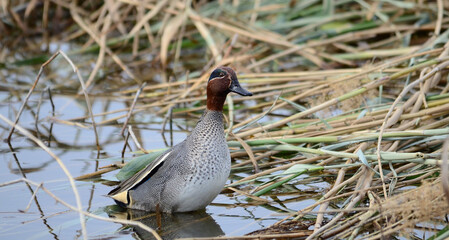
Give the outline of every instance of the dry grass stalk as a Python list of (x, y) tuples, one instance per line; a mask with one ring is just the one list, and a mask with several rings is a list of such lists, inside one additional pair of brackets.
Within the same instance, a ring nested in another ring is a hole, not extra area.
[(79, 81), (86, 101), (86, 103), (90, 117), (92, 122), (92, 126), (94, 131), (96, 143), (97, 151), (97, 159), (99, 156), (101, 148), (95, 120), (94, 115), (92, 111), (92, 106), (90, 101), (89, 98), (84, 81), (78, 69), (68, 56), (62, 51), (60, 49), (59, 53), (68, 61), (72, 68), (74, 72), (76, 72)]
[(448, 204), (443, 193), (443, 188), (440, 181), (435, 181), (426, 183), (414, 190), (408, 191), (388, 199), (379, 204), (376, 204), (375, 208), (379, 209), (379, 215), (364, 222), (366, 224), (380, 225), (382, 229), (381, 233), (378, 230), (371, 234), (372, 239), (380, 239), (383, 237), (399, 232), (406, 237), (410, 237), (409, 232), (416, 224), (430, 221), (441, 218), (444, 214), (448, 214), (449, 205)]
[[(6, 186), (14, 184), (21, 182), (25, 182), (29, 184), (37, 187), (35, 191), (37, 191), (40, 189), (49, 195), (55, 200), (70, 209), (79, 213), (84, 219), (84, 216), (109, 222), (114, 222), (128, 225), (132, 225), (137, 226), (151, 233), (157, 240), (163, 240), (156, 231), (142, 223), (137, 221), (119, 219), (115, 219), (103, 217), (83, 210), (79, 208), (73, 206), (64, 201), (55, 195), (50, 191), (42, 185), (42, 183), (39, 184), (25, 178), (15, 180), (0, 184), (0, 187)], [(86, 238), (87, 240), (87, 236), (82, 236)]]
[(39, 139), (38, 139), (28, 131), (20, 126), (12, 122), (0, 114), (0, 119), (5, 122), (11, 126), (13, 126), (23, 134), (34, 142), (52, 157), (55, 159), (69, 180), (70, 184), (75, 196), (77, 207), (76, 209), (79, 213), (80, 220), (82, 233), (84, 239), (88, 239), (87, 236), (84, 214), (82, 214), (82, 204), (80, 198), (74, 179), (69, 171), (61, 159), (55, 154)]

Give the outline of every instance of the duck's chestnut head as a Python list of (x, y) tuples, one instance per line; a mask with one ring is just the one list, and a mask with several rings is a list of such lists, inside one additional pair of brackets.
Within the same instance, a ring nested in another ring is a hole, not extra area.
[(222, 66), (217, 68), (212, 72), (208, 81), (207, 90), (207, 108), (210, 110), (222, 111), (223, 105), (225, 100), (228, 93), (233, 92), (243, 96), (252, 96), (252, 93), (241, 87), (239, 83), (236, 75), (233, 69), (228, 67)]

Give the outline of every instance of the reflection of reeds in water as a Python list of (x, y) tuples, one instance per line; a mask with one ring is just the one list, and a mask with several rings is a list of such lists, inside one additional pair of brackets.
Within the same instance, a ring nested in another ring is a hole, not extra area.
[[(228, 188), (256, 200), (251, 204), (271, 204), (278, 193), (301, 194), (282, 184), (295, 184), (296, 177), (306, 172), (315, 177), (324, 172), (333, 186), (322, 195), (317, 194), (315, 203), (303, 209), (293, 209), (280, 225), (293, 223), (309, 213), (316, 217), (314, 233), (308, 238), (322, 237), (353, 238), (369, 236), (377, 239), (390, 235), (407, 235), (421, 224), (440, 222), (448, 208), (439, 179), (447, 180), (447, 173), (440, 170), (445, 157), (443, 145), (448, 135), (449, 113), (448, 77), (449, 53), (449, 31), (448, 2), (440, 0), (424, 3), (412, 1), (281, 1), (274, 3), (270, 1), (163, 1), (109, 1), (105, 2), (47, 1), (8, 5), (0, 23), (3, 46), (0, 68), (11, 68), (49, 59), (41, 47), (56, 38), (75, 47), (66, 52), (83, 75), (89, 74), (84, 88), (74, 89), (81, 93), (86, 89), (86, 99), (98, 97), (114, 98), (129, 102), (132, 107), (112, 111), (94, 112), (85, 117), (63, 120), (53, 116), (53, 121), (59, 124), (90, 126), (94, 117), (104, 117), (96, 125), (116, 124), (117, 120), (136, 125), (132, 117), (149, 112), (176, 124), (176, 119), (187, 116), (196, 118), (204, 108), (205, 92), (204, 85), (209, 72), (217, 65), (232, 65), (238, 71), (240, 81), (254, 93), (253, 97), (229, 99), (227, 108), (228, 140), (235, 160), (233, 177), (239, 179)], [(56, 77), (52, 77), (58, 92), (74, 91)], [(28, 53), (18, 57), (12, 46), (25, 46)], [(85, 62), (72, 60), (75, 55), (92, 59)], [(447, 229), (427, 228), (445, 236)], [(134, 128), (134, 141), (139, 142), (138, 129)], [(38, 34), (42, 39), (30, 38), (30, 33)], [(137, 98), (136, 93), (145, 81), (145, 85)], [(239, 176), (238, 171), (245, 171), (246, 177)], [(9, 85), (19, 85), (6, 78)], [(286, 170), (286, 175), (273, 175)], [(261, 169), (254, 173), (247, 169)]]

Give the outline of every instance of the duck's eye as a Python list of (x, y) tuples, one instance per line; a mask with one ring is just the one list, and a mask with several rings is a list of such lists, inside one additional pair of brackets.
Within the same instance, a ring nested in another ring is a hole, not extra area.
[(220, 72), (219, 76), (222, 77), (226, 75), (222, 72)]

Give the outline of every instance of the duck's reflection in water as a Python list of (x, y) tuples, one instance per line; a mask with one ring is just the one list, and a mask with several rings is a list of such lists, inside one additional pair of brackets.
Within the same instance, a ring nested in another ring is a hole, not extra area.
[[(110, 215), (110, 217), (139, 221), (144, 224), (156, 230), (163, 239), (187, 238), (206, 237), (214, 237), (224, 235), (224, 233), (221, 228), (210, 215), (203, 210), (201, 211), (185, 213), (161, 214), (161, 227), (158, 228), (157, 218), (155, 213), (148, 212), (130, 209), (127, 209), (122, 212), (116, 212)], [(139, 239), (155, 239), (153, 235), (142, 228), (134, 227), (133, 230)]]

